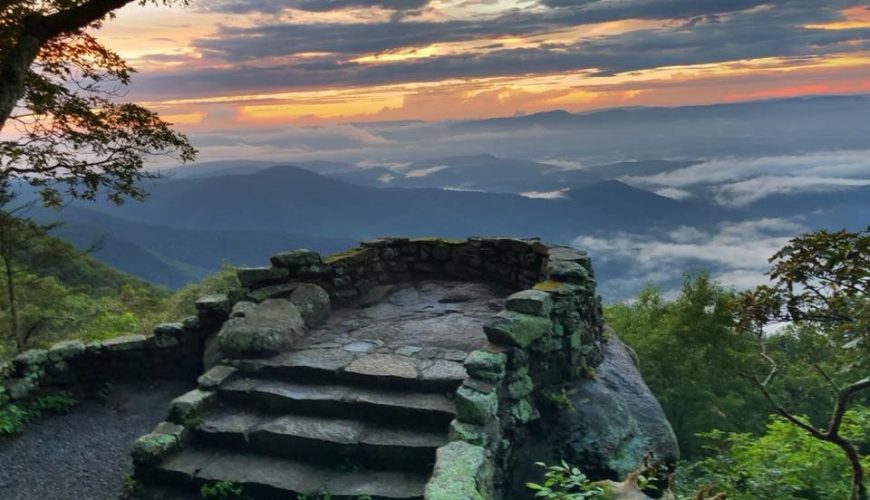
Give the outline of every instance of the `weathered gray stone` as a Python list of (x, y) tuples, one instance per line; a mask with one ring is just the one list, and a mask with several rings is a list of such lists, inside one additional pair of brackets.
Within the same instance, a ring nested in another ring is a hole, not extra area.
[(77, 356), (85, 351), (85, 345), (80, 341), (72, 340), (70, 341), (66, 341), (55, 344), (49, 349), (47, 356), (49, 361), (56, 363), (57, 362), (68, 360)]
[(38, 383), (36, 379), (32, 377), (27, 377), (23, 378), (17, 378), (7, 379), (4, 384), (9, 398), (14, 401), (25, 399), (34, 391), (38, 388)]
[(586, 284), (591, 278), (588, 271), (581, 265), (575, 262), (567, 261), (550, 261), (547, 266), (546, 271), (549, 279), (552, 280), (578, 284)]
[(292, 292), (296, 289), (299, 284), (294, 282), (290, 283), (282, 283), (258, 288), (247, 293), (247, 298), (255, 302), (260, 302), (272, 298), (288, 298)]
[(445, 381), (449, 380), (462, 381), (467, 377), (467, 372), (461, 363), (440, 359), (420, 362), (426, 364), (419, 370), (421, 380), (428, 381), (441, 380)]
[(569, 247), (559, 246), (551, 246), (548, 252), (549, 261), (568, 261), (578, 263), (588, 270), (591, 270), (591, 260), (589, 256), (586, 252)]
[(243, 318), (231, 318), (225, 322), (218, 335), (218, 340), (221, 352), (230, 357), (253, 357), (264, 356), (277, 353), (290, 347), (302, 339), (305, 331), (304, 321), (297, 307), (285, 299), (269, 299), (260, 304)]
[(369, 354), (359, 357), (352, 362), (344, 369), (345, 373), (359, 375), (364, 375), (376, 377), (408, 379), (416, 379), (418, 375), (415, 363), (412, 359), (404, 356), (389, 354)]
[(484, 325), (484, 330), (490, 342), (525, 348), (537, 339), (550, 333), (552, 329), (552, 324), (550, 320), (545, 318), (508, 311), (505, 311)]
[(477, 446), (461, 441), (454, 441), (438, 449), (436, 457), (436, 463), (432, 477), (426, 486), (425, 496), (426, 500), (486, 500), (485, 493), (478, 483), (483, 476), (487, 476), (486, 469), (489, 467), (487, 453), (483, 447)]
[(185, 431), (183, 427), (179, 425), (167, 422), (163, 422), (152, 432), (142, 436), (133, 443), (131, 454), (133, 459), (136, 464), (145, 465), (151, 465), (159, 462), (179, 449), (184, 436)]
[(31, 349), (17, 355), (13, 360), (13, 365), (16, 371), (23, 374), (35, 369), (39, 369), (39, 367), (46, 363), (48, 359), (48, 351), (43, 349)]
[(453, 420), (450, 425), (448, 436), (451, 441), (463, 441), (478, 446), (486, 446), (487, 442), (487, 437), (486, 428), (481, 426), (461, 422), (457, 420)]
[(198, 389), (194, 389), (174, 399), (170, 404), (169, 418), (172, 421), (179, 424), (183, 423), (186, 418), (200, 414), (210, 406), (215, 401), (215, 393), (212, 391), (206, 391)]
[(361, 353), (367, 353), (375, 351), (379, 346), (378, 344), (371, 341), (363, 340), (359, 340), (357, 341), (351, 342), (343, 346), (343, 349), (348, 352)]
[(316, 265), (322, 263), (322, 259), (319, 253), (306, 249), (298, 249), (277, 254), (271, 257), (271, 262), (273, 266), (278, 267), (296, 268), (298, 267)]
[(540, 471), (533, 463), (557, 456), (579, 467), (590, 477), (606, 477), (623, 478), (629, 473), (638, 469), (650, 452), (656, 464), (673, 464), (679, 457), (679, 451), (674, 434), (659, 404), (644, 382), (625, 346), (615, 336), (606, 343), (603, 363), (596, 368), (596, 379), (579, 379), (574, 385), (575, 392), (569, 396), (574, 410), (567, 408), (541, 419), (542, 431), (514, 451), (519, 463), (515, 476), (515, 487), (520, 488), (526, 481), (535, 480)]
[(307, 326), (314, 327), (324, 322), (330, 314), (330, 298), (328, 293), (322, 288), (316, 285), (307, 283), (300, 283), (290, 296), (289, 301), (298, 307)]
[(462, 422), (479, 425), (485, 425), (491, 421), (495, 416), (498, 408), (498, 398), (495, 392), (487, 394), (481, 393), (464, 385), (457, 390), (455, 403), (457, 419)]
[(244, 318), (257, 307), (257, 303), (246, 301), (240, 301), (234, 305), (230, 314), (230, 317), (237, 318)]
[(233, 304), (226, 294), (216, 294), (202, 297), (197, 300), (195, 304), (199, 315), (211, 319), (215, 319), (222, 320), (229, 316)]
[(492, 382), (499, 382), (504, 376), (507, 359), (506, 355), (502, 353), (495, 353), (483, 351), (474, 351), (467, 356), (464, 362), (464, 366), (470, 375), (477, 378)]
[(533, 382), (528, 374), (527, 370), (525, 369), (512, 373), (509, 381), (506, 386), (508, 397), (515, 400), (523, 398), (532, 392), (534, 388)]
[(285, 279), (289, 277), (289, 272), (287, 268), (281, 267), (252, 267), (248, 268), (238, 268), (237, 273), (240, 282), (243, 287), (255, 288), (280, 280)]
[(127, 336), (118, 337), (101, 342), (102, 348), (110, 352), (116, 352), (145, 349), (148, 345), (147, 338), (142, 335), (129, 335)]
[(549, 316), (553, 308), (553, 302), (550, 294), (537, 290), (525, 290), (511, 295), (507, 298), (506, 305), (506, 309), (516, 312), (545, 317)]
[(213, 389), (217, 387), (237, 372), (237, 369), (229, 366), (219, 365), (211, 368), (198, 378), (197, 381), (202, 389)]
[(539, 419), (541, 415), (539, 411), (525, 398), (516, 402), (509, 410), (510, 415), (520, 424), (524, 424)]

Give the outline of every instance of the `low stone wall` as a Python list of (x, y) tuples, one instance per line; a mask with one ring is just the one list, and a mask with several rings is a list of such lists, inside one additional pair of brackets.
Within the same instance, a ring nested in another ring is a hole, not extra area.
[[(490, 344), (487, 349), (470, 353), (464, 363), (468, 376), (455, 395), (457, 417), (450, 425), (451, 443), (438, 450), (436, 467), (425, 496), (431, 500), (502, 498), (508, 490), (513, 463), (512, 450), (527, 438), (529, 425), (540, 418), (541, 412), (567, 398), (563, 388), (579, 377), (589, 376), (602, 359), (603, 315), (588, 254), (571, 248), (544, 244), (537, 239), (471, 238), (465, 240), (388, 238), (369, 241), (351, 250), (325, 258), (304, 249), (273, 255), (270, 267), (244, 268), (237, 270), (242, 287), (224, 295), (204, 297), (197, 302), (198, 315), (176, 324), (160, 325), (150, 337), (125, 337), (98, 343), (63, 342), (47, 350), (32, 350), (16, 358), (4, 371), (0, 366), (0, 402), (24, 399), (43, 386), (63, 387), (167, 376), (195, 377), (220, 359), (219, 332), (231, 325), (246, 332), (252, 311), (268, 308), (266, 302), (286, 301), (294, 305), (302, 316), (294, 320), (301, 331), (324, 320), (331, 306), (349, 303), (381, 284), (424, 279), (438, 279), (492, 282), (514, 293), (506, 300), (506, 308), (483, 327)], [(173, 412), (206, 401), (209, 394), (208, 374), (200, 379), (202, 389), (190, 393), (199, 398), (192, 402), (183, 396), (173, 403)], [(171, 450), (182, 438), (167, 439), (166, 432), (144, 437), (141, 444), (163, 443)]]
[(301, 250), (283, 253), (272, 257), (272, 267), (241, 269), (239, 275), (243, 286), (257, 298), (263, 298), (272, 293), (280, 293), (288, 283), (305, 282), (317, 284), (326, 290), (337, 304), (345, 303), (365, 293), (378, 284), (408, 281), (415, 279), (446, 279), (493, 282), (514, 290), (529, 288), (542, 279), (549, 248), (538, 240), (523, 240), (512, 238), (473, 238), (465, 240), (453, 240), (437, 238), (385, 238), (364, 242), (358, 247), (339, 254), (323, 258), (313, 252)]
[(24, 352), (9, 362), (0, 365), (0, 408), (5, 404), (23, 401), (37, 394), (40, 390), (96, 388), (107, 383), (130, 382), (163, 378), (188, 378), (193, 381), (202, 371), (203, 340), (211, 333), (209, 326), (198, 317), (192, 317), (183, 322), (159, 325), (151, 336), (134, 335), (115, 338), (106, 341), (86, 343), (77, 340), (60, 342), (47, 349), (35, 349)]
[(529, 424), (540, 418), (541, 411), (567, 400), (565, 386), (580, 377), (590, 376), (602, 358), (603, 318), (588, 255), (566, 247), (546, 247), (540, 282), (509, 297), (504, 311), (485, 325), (484, 330), (490, 342), (488, 349), (470, 353), (464, 363), (469, 376), (456, 393), (456, 419), (451, 423), (450, 436), (452, 442), (439, 450), (434, 475), (427, 488), (426, 498), (430, 500), (508, 498), (513, 461), (512, 450), (527, 438)]

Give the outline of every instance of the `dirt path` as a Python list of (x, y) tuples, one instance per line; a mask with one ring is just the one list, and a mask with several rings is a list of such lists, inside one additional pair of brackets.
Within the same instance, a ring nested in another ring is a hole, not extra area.
[(178, 381), (161, 381), (146, 385), (117, 385), (106, 402), (87, 400), (78, 405), (67, 415), (49, 416), (29, 425), (21, 435), (0, 442), (0, 498), (7, 500), (89, 500), (116, 499), (121, 490), (124, 479), (132, 472), (132, 464), (129, 454), (131, 444), (139, 436), (148, 432), (165, 417), (169, 401), (188, 390), (192, 384)]

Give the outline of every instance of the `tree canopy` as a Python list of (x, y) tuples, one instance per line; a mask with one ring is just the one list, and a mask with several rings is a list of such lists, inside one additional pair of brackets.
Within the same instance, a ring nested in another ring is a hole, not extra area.
[(155, 113), (134, 103), (122, 102), (123, 88), (129, 84), (133, 69), (116, 53), (101, 44), (92, 34), (116, 10), (128, 4), (187, 4), (187, 0), (0, 0), (0, 161), (0, 187), (16, 180), (37, 186), (46, 204), (58, 206), (67, 198), (94, 199), (102, 188), (110, 200), (120, 204), (126, 198), (140, 199), (146, 195), (137, 182), (156, 175), (143, 169), (146, 157), (169, 156), (183, 162), (192, 160), (196, 152), (185, 136), (175, 131)]

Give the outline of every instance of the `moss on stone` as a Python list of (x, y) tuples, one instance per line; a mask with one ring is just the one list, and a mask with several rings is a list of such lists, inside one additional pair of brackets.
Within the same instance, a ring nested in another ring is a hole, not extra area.
[(477, 350), (468, 355), (464, 362), (464, 365), (468, 373), (473, 377), (492, 382), (498, 382), (503, 378), (507, 359), (506, 355), (502, 353), (494, 353)]
[(490, 393), (483, 393), (465, 386), (462, 386), (457, 392), (455, 404), (457, 419), (463, 422), (478, 425), (485, 425), (495, 418), (498, 408), (498, 399), (497, 395), (494, 391)]
[(427, 243), (449, 245), (463, 245), (468, 242), (465, 240), (454, 239), (439, 237), (418, 237), (416, 238), (411, 238), (409, 241), (412, 243)]
[(489, 340), (494, 343), (526, 348), (536, 340), (552, 332), (553, 324), (549, 319), (510, 311), (505, 311), (484, 325), (484, 330)]
[(153, 464), (158, 462), (176, 450), (179, 444), (179, 438), (173, 434), (159, 433), (150, 433), (140, 437), (134, 442), (131, 453), (134, 462), (138, 464)]
[(485, 446), (487, 439), (485, 428), (481, 426), (461, 422), (457, 420), (452, 420), (449, 430), (449, 439), (452, 441), (463, 441), (478, 446)]
[(322, 261), (326, 264), (353, 264), (358, 262), (367, 260), (370, 258), (374, 258), (378, 255), (376, 251), (369, 247), (357, 247), (325, 257)]
[(487, 466), (487, 454), (484, 448), (461, 441), (455, 441), (438, 449), (435, 468), (432, 477), (426, 486), (425, 495), (426, 500), (484, 500), (485, 498), (480, 491), (477, 479), (483, 475)]

